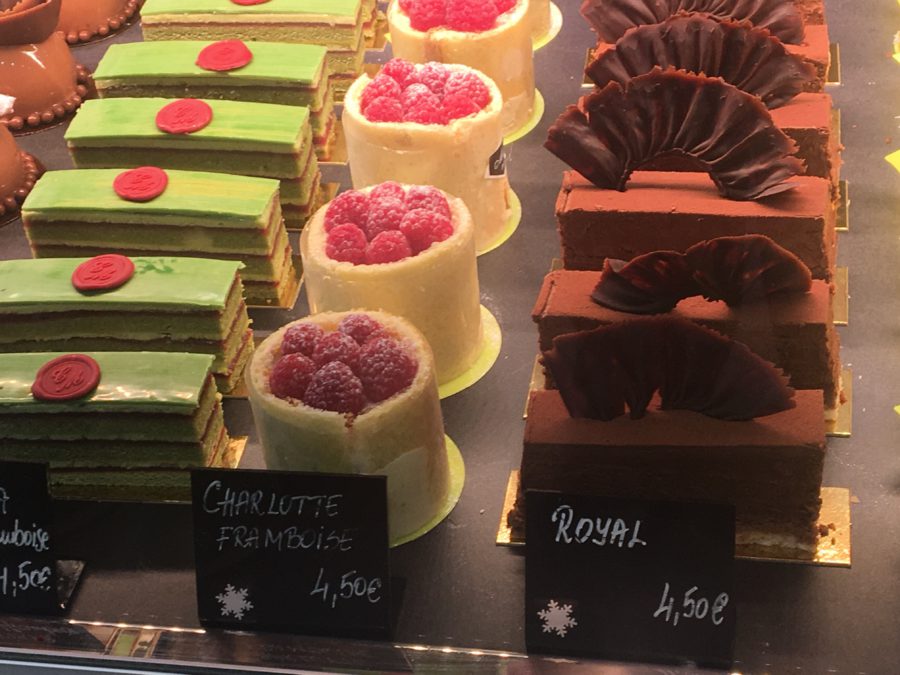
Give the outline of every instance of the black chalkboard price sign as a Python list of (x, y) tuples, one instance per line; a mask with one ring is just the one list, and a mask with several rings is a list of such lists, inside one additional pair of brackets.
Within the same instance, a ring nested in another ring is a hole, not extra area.
[(32, 613), (49, 614), (58, 613), (62, 608), (59, 593), (55, 558), (52, 553), (50, 532), (51, 506), (48, 490), (47, 464), (0, 461), (0, 611), (12, 613)]
[(736, 616), (732, 592), (732, 574), (734, 550), (734, 508), (716, 505), (653, 502), (572, 495), (530, 490), (526, 496), (526, 641), (530, 651), (664, 662), (687, 662), (724, 667), (731, 663)]
[(205, 469), (192, 471), (192, 486), (195, 554), (199, 618), (203, 624), (213, 626), (369, 637), (385, 637), (389, 630), (390, 604), (386, 486), (386, 477), (266, 471)]

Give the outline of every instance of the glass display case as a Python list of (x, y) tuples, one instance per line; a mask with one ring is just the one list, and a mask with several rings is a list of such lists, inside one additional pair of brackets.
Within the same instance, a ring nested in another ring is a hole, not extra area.
[[(506, 242), (477, 259), (482, 304), (496, 319), (503, 338), (498, 360), (480, 381), (441, 401), (446, 431), (463, 455), (466, 477), (460, 500), (449, 516), (428, 535), (390, 550), (394, 613), (390, 639), (384, 641), (202, 628), (197, 615), (191, 507), (185, 503), (53, 500), (54, 545), (59, 558), (85, 561), (86, 568), (68, 611), (61, 617), (0, 615), (0, 671), (3, 661), (185, 672), (229, 671), (450, 672), (661, 672), (661, 666), (527, 654), (525, 642), (525, 548), (510, 544), (505, 515), (516, 488), (507, 488), (521, 461), (527, 394), (534, 384), (538, 335), (531, 313), (543, 279), (561, 256), (556, 210), (562, 172), (569, 169), (543, 146), (558, 114), (588, 91), (583, 82), (586, 53), (597, 41), (573, 0), (558, 0), (552, 11), (560, 34), (534, 53), (535, 80), (546, 110), (534, 129), (506, 146), (509, 183), (521, 203), (521, 222)], [(733, 670), (740, 672), (893, 672), (900, 655), (895, 634), (900, 605), (900, 579), (897, 572), (900, 475), (894, 445), (900, 422), (895, 410), (900, 360), (892, 351), (896, 337), (898, 240), (891, 228), (898, 174), (882, 157), (897, 148), (896, 119), (889, 104), (900, 91), (900, 69), (891, 57), (891, 38), (900, 21), (897, 5), (886, 0), (861, 6), (828, 0), (827, 11), (831, 63), (826, 90), (834, 104), (832, 132), (842, 146), (834, 301), (844, 392), (851, 394), (827, 444), (822, 485), (848, 490), (838, 498), (850, 502), (841, 545), (848, 566), (736, 559), (733, 593), (737, 616)], [(225, 420), (232, 436), (249, 438), (239, 466), (252, 469), (266, 468), (247, 399), (232, 396), (224, 401)], [(15, 138), (49, 170), (73, 166), (63, 138), (68, 122)], [(309, 312), (303, 291), (293, 309), (250, 309), (254, 332), (260, 338)], [(105, 40), (72, 46), (75, 58), (92, 70), (110, 45), (142, 40), (137, 20)], [(0, 228), (4, 259), (31, 257), (20, 219)], [(324, 169), (325, 179), (349, 182), (349, 170), (334, 163)], [(690, 664), (666, 666), (666, 672), (696, 671)], [(387, 55), (370, 50), (366, 60), (385, 62)]]

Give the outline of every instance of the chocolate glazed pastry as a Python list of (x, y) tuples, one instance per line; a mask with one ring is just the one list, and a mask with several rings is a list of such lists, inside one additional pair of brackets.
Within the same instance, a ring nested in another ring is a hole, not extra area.
[(57, 30), (62, 31), (67, 42), (72, 45), (106, 37), (126, 26), (128, 22), (137, 12), (143, 0), (63, 0)]
[(670, 67), (712, 77), (718, 77), (744, 91), (759, 97), (768, 108), (776, 108), (786, 103), (810, 85), (817, 76), (812, 65), (786, 50), (783, 44), (766, 29), (754, 27), (748, 22), (738, 22), (697, 13), (675, 15), (660, 23), (631, 28), (617, 40), (613, 48), (604, 52), (589, 65), (585, 72), (600, 89), (612, 82), (624, 84), (634, 77), (650, 72), (654, 66)]
[(31, 130), (60, 121), (75, 111), (93, 90), (93, 84), (88, 70), (75, 62), (61, 33), (55, 32), (60, 12), (60, 0), (23, 0), (11, 5), (8, 1), (0, 13), (0, 82), (4, 83), (2, 93), (16, 98), (13, 109), (0, 118), (12, 131)]
[(804, 39), (804, 24), (801, 16), (794, 3), (784, 0), (583, 0), (581, 7), (582, 14), (603, 42), (616, 42), (630, 28), (641, 25), (656, 24), (680, 12), (704, 12), (723, 19), (746, 20), (755, 26), (768, 29), (775, 37), (787, 44), (801, 44)]
[(632, 419), (642, 419), (657, 390), (664, 410), (690, 410), (723, 420), (748, 420), (794, 408), (794, 392), (781, 371), (749, 350), (745, 345), (684, 319), (669, 317), (653, 317), (634, 320), (556, 337), (551, 350), (543, 352), (543, 362), (556, 382), (568, 412), (572, 417), (611, 420), (628, 411)]
[(639, 256), (629, 261), (607, 259), (599, 281), (591, 296), (598, 304), (620, 311), (638, 314), (668, 313), (684, 298), (701, 295), (710, 301), (723, 300), (728, 306), (737, 306), (749, 301), (757, 301), (778, 293), (804, 293), (810, 290), (812, 279), (809, 269), (798, 257), (761, 234), (711, 239), (691, 246), (684, 254), (673, 251), (659, 251)]
[(599, 188), (624, 191), (632, 172), (656, 158), (673, 155), (692, 158), (701, 170), (709, 174), (722, 196), (737, 200), (754, 200), (777, 194), (793, 187), (788, 179), (803, 172), (803, 163), (794, 156), (797, 145), (775, 126), (769, 113), (758, 99), (721, 80), (656, 67), (650, 73), (633, 78), (623, 86), (615, 81), (566, 108), (551, 128), (545, 146)]
[(39, 162), (31, 155), (19, 149), (9, 131), (0, 124), (0, 225), (16, 216), (20, 210), (21, 205), (44, 170)]

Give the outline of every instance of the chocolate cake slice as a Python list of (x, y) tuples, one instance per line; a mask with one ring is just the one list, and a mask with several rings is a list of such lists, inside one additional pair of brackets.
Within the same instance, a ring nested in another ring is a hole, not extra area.
[[(831, 284), (820, 280), (811, 281), (808, 269), (798, 259), (762, 236), (724, 237), (690, 247), (688, 256), (668, 250), (641, 255), (630, 262), (607, 260), (603, 271), (555, 270), (546, 276), (531, 315), (538, 327), (540, 350), (550, 350), (555, 336), (620, 323), (641, 314), (661, 314), (691, 320), (746, 344), (754, 353), (782, 368), (795, 389), (823, 389), (826, 411), (839, 405), (840, 375), (839, 340), (833, 321)], [(725, 291), (720, 284), (711, 283), (707, 269), (716, 269), (715, 277), (725, 281)], [(706, 259), (692, 267), (683, 262), (689, 257), (694, 260), (702, 256)], [(695, 282), (698, 277), (705, 282), (702, 288)], [(738, 292), (731, 288), (737, 280)], [(555, 386), (551, 377), (547, 386)], [(711, 292), (718, 285), (720, 292)]]
[(530, 394), (521, 471), (521, 493), (510, 522), (523, 523), (524, 492), (529, 489), (556, 490), (573, 493), (660, 500), (704, 501), (734, 505), (736, 512), (736, 549), (739, 554), (810, 559), (815, 551), (825, 444), (821, 391), (793, 391), (786, 387), (778, 371), (740, 344), (684, 320), (652, 318), (558, 336), (543, 357), (561, 390), (538, 390)]

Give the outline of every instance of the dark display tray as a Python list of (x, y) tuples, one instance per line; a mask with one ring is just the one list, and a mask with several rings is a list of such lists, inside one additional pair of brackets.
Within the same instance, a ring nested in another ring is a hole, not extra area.
[[(498, 547), (494, 542), (509, 470), (517, 466), (521, 451), (524, 401), (538, 341), (529, 314), (542, 278), (559, 249), (553, 211), (563, 165), (541, 147), (548, 127), (564, 106), (579, 97), (585, 51), (593, 36), (577, 13), (577, 0), (560, 0), (565, 22), (560, 36), (535, 55), (538, 86), (546, 100), (546, 114), (536, 130), (510, 147), (510, 179), (523, 204), (523, 223), (506, 245), (478, 259), (483, 301), (503, 326), (503, 350), (493, 370), (477, 385), (442, 402), (447, 432), (458, 444), (466, 461), (467, 481), (460, 502), (448, 519), (429, 535), (391, 552), (392, 573), (403, 581), (403, 595), (393, 639), (398, 645), (267, 634), (197, 632), (189, 507), (182, 505), (58, 502), (55, 508), (59, 556), (87, 561), (87, 569), (67, 619), (52, 620), (0, 617), (0, 654), (42, 659), (56, 651), (78, 660), (104, 654), (161, 658), (163, 668), (174, 668), (172, 660), (197, 664), (326, 669), (489, 671), (547, 672), (577, 668), (539, 657), (524, 661), (523, 611), (524, 559), (521, 550)], [(757, 672), (892, 672), (900, 661), (897, 621), (900, 609), (900, 465), (896, 459), (900, 420), (891, 407), (900, 401), (900, 378), (898, 265), (900, 244), (894, 225), (900, 176), (881, 158), (900, 144), (893, 104), (900, 99), (900, 66), (890, 58), (892, 33), (900, 27), (900, 13), (894, 2), (860, 4), (837, 0), (827, 3), (831, 39), (841, 46), (842, 85), (828, 88), (843, 116), (844, 176), (852, 187), (851, 231), (840, 235), (839, 264), (850, 268), (850, 326), (841, 329), (843, 363), (853, 369), (854, 421), (852, 438), (829, 440), (825, 485), (849, 487), (853, 496), (852, 569), (737, 561), (735, 592), (738, 616), (735, 670)], [(20, 138), (20, 143), (52, 169), (71, 166), (59, 127)], [(231, 434), (251, 436), (243, 466), (260, 469), (262, 462), (246, 401), (229, 400), (225, 408)], [(76, 58), (92, 68), (111, 41), (138, 40), (141, 28), (133, 26), (114, 39), (74, 49)], [(19, 221), (0, 230), (3, 258), (29, 257)], [(265, 332), (305, 313), (303, 299), (294, 311), (266, 310), (252, 312), (256, 328)], [(137, 646), (126, 647), (123, 636), (137, 634)]]

